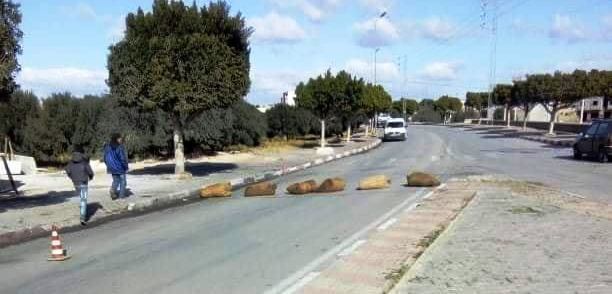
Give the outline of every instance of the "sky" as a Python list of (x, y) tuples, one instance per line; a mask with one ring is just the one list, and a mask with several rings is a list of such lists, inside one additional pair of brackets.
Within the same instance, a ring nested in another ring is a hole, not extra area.
[[(293, 93), (296, 85), (329, 69), (334, 72), (345, 70), (368, 81), (382, 84), (396, 100), (402, 97), (421, 99), (449, 95), (464, 98), (466, 91), (486, 91), (491, 83), (508, 83), (529, 73), (568, 71), (576, 69), (612, 69), (612, 0), (293, 0), (229, 0), (233, 13), (241, 12), (255, 30), (251, 40), (251, 88), (246, 100), (254, 104), (269, 104), (278, 102), (283, 92)], [(152, 0), (21, 0), (23, 41), (23, 53), (19, 59), (22, 69), (17, 77), (22, 89), (31, 90), (42, 97), (58, 92), (68, 91), (76, 95), (107, 93), (106, 79), (108, 75), (106, 65), (109, 46), (123, 38), (125, 16), (141, 7), (146, 11), (151, 10)], [(209, 1), (195, 1), (201, 6)]]

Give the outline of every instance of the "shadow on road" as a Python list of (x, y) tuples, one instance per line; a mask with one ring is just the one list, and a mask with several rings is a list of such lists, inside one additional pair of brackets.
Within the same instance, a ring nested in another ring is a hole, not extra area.
[(34, 195), (30, 196), (23, 196), (0, 199), (0, 213), (9, 209), (25, 209), (33, 207), (52, 205), (58, 204), (69, 201), (69, 199), (73, 197), (77, 197), (74, 190), (67, 191), (51, 191), (45, 194)]
[[(232, 170), (238, 168), (238, 165), (231, 163), (215, 163), (206, 162), (202, 163), (186, 163), (186, 171), (192, 174), (193, 176), (198, 177), (206, 176), (214, 173), (218, 173)], [(156, 166), (148, 167), (142, 169), (136, 170), (129, 172), (129, 175), (170, 175), (174, 174), (175, 164), (161, 164)]]
[(88, 203), (87, 208), (86, 220), (88, 221), (95, 215), (98, 210), (103, 209), (103, 206), (98, 202), (94, 202), (92, 203)]

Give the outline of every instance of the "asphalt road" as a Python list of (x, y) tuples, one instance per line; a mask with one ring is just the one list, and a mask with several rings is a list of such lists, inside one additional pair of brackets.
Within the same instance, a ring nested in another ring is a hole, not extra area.
[[(291, 182), (313, 178), (319, 180), (332, 176), (347, 178), (349, 188), (343, 193), (301, 197), (243, 198), (238, 190), (232, 198), (203, 201), (138, 217), (120, 220), (83, 231), (62, 235), (64, 243), (73, 259), (62, 263), (47, 262), (49, 240), (42, 239), (0, 250), (0, 293), (260, 293), (272, 290), (282, 290), (296, 282), (306, 270), (316, 270), (324, 267), (357, 238), (363, 238), (395, 212), (420, 200), (427, 190), (400, 186), (407, 170), (426, 170), (441, 174), (443, 178), (476, 174), (505, 174), (519, 178), (546, 183), (594, 198), (609, 201), (605, 196), (611, 185), (612, 167), (592, 162), (579, 162), (568, 159), (569, 151), (544, 147), (538, 143), (516, 139), (501, 139), (490, 133), (467, 132), (460, 129), (430, 126), (409, 126), (409, 141), (386, 143), (374, 151), (296, 173), (278, 180), (280, 192)], [(378, 191), (354, 191), (359, 178), (373, 174), (385, 174), (392, 177), (392, 189)]]

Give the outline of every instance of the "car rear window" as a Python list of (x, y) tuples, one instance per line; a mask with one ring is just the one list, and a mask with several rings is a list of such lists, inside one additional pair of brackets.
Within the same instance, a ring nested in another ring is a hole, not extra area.
[(387, 124), (387, 127), (392, 128), (400, 128), (404, 126), (402, 122), (391, 122)]

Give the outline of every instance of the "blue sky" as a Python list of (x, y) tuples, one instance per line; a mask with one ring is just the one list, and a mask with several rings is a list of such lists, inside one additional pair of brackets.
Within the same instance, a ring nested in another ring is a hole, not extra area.
[[(380, 48), (377, 54), (377, 81), (385, 86), (394, 97), (436, 98), (445, 93), (463, 98), (467, 90), (486, 90), (489, 84), (492, 36), (491, 30), (493, 15), (498, 15), (496, 67), (496, 82), (507, 82), (533, 72), (571, 71), (575, 68), (590, 69), (612, 69), (612, 1), (606, 0), (305, 0), (229, 0), (233, 12), (241, 11), (255, 31), (252, 39), (251, 72), (252, 86), (247, 99), (253, 104), (275, 103), (284, 91), (292, 92), (298, 82), (330, 69), (334, 71), (345, 69), (370, 81), (374, 80), (374, 48)], [(42, 97), (60, 91), (69, 91), (77, 95), (103, 93), (108, 91), (105, 84), (108, 46), (122, 38), (125, 16), (139, 7), (149, 11), (152, 0), (21, 0), (23, 19), (23, 54), (20, 58), (22, 70), (17, 79), (24, 89), (30, 89)], [(377, 18), (384, 11), (388, 12), (384, 18)], [(208, 2), (196, 1), (201, 5)]]

